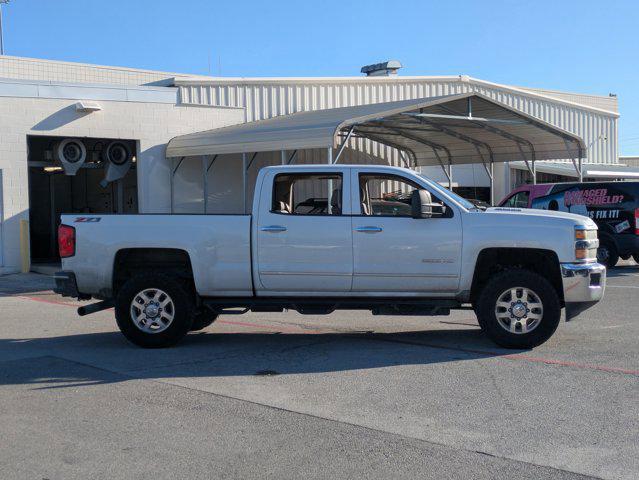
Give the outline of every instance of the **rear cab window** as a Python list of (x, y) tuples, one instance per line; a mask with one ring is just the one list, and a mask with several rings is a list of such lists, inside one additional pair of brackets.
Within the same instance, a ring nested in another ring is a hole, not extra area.
[(342, 173), (294, 173), (292, 174), (277, 174), (274, 180), (271, 213), (294, 215), (342, 215), (343, 193)]

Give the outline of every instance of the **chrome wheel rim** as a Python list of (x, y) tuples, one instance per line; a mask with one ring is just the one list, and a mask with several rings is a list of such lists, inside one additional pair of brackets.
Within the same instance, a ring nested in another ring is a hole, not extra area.
[(174, 302), (168, 294), (162, 290), (155, 288), (148, 288), (137, 293), (131, 302), (130, 311), (131, 320), (138, 329), (146, 333), (154, 334), (159, 333), (167, 329), (174, 320), (175, 312)]
[(499, 325), (505, 330), (513, 334), (525, 334), (529, 333), (538, 327), (543, 317), (543, 304), (539, 296), (533, 290), (523, 287), (514, 287), (506, 290), (498, 297), (495, 309), (495, 314)]

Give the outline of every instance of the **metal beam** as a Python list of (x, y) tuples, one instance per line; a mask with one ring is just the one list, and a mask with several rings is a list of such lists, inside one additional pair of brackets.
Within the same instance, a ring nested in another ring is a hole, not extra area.
[(174, 177), (177, 171), (181, 165), (185, 157), (181, 157), (177, 165), (174, 170), (172, 167), (173, 160), (171, 158), (171, 164), (170, 185), (170, 212), (174, 214)]
[(242, 153), (242, 174), (243, 196), (243, 213), (247, 214), (247, 172), (248, 168), (247, 163), (247, 157), (246, 153)]
[(472, 121), (497, 124), (518, 125), (524, 125), (530, 123), (525, 121), (521, 120), (493, 119), (495, 118), (478, 117), (458, 115), (448, 114), (413, 113), (402, 113), (401, 115), (419, 118), (429, 118), (442, 119)]
[(207, 212), (208, 200), (208, 161), (206, 156), (202, 156), (202, 164), (203, 186), (203, 198), (204, 214), (208, 213)]
[(290, 165), (296, 156), (297, 154), (297, 150), (294, 150), (292, 154), (288, 160), (287, 165)]
[(214, 155), (210, 163), (207, 168), (207, 172), (211, 169), (218, 156), (218, 154)]
[(396, 149), (400, 151), (404, 151), (412, 155), (413, 158), (416, 159), (416, 154), (409, 148), (395, 143), (387, 140), (385, 138), (381, 137), (374, 133), (364, 132), (366, 131), (361, 131), (361, 126), (358, 126), (356, 133), (363, 135), (367, 139), (389, 146)]
[(258, 154), (258, 152), (255, 152), (252, 156), (247, 166), (246, 167), (246, 172), (250, 168), (253, 162)]
[(410, 168), (410, 162), (405, 158), (403, 150), (398, 150), (399, 156), (400, 158), (403, 162), (406, 168)]
[[(497, 135), (507, 139), (517, 144), (523, 159), (528, 167), (528, 162), (526, 156), (521, 147), (522, 144), (527, 146), (530, 150), (531, 160), (533, 163), (533, 169), (528, 168), (534, 175), (534, 163), (536, 159), (536, 151), (532, 142), (525, 138), (491, 125), (482, 124), (477, 117), (472, 117), (469, 113), (469, 120), (475, 125)], [(446, 111), (453, 112), (452, 110), (444, 105), (439, 106)], [(521, 121), (519, 123), (535, 125), (533, 123)], [(470, 105), (469, 101), (469, 109), (473, 108)], [(472, 114), (472, 109), (468, 111)], [(535, 184), (535, 179), (533, 176), (533, 180)]]
[[(446, 127), (441, 126), (434, 122), (430, 121), (426, 119), (420, 118), (419, 121), (423, 122), (430, 125), (435, 128), (441, 132), (458, 139), (466, 142), (470, 143), (476, 147), (482, 147), (486, 149), (492, 162), (494, 157), (493, 154), (492, 149), (489, 144), (466, 135)], [(482, 159), (483, 162), (483, 156)]]
[(334, 164), (338, 161), (350, 138), (354, 130), (355, 126), (354, 124), (349, 130), (347, 135), (343, 142), (342, 143), (335, 158), (333, 162)]

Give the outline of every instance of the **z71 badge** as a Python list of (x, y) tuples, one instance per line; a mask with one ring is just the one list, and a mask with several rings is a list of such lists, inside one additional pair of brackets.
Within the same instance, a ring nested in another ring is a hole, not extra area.
[(77, 217), (74, 221), (74, 223), (91, 223), (100, 222), (101, 218), (102, 217)]

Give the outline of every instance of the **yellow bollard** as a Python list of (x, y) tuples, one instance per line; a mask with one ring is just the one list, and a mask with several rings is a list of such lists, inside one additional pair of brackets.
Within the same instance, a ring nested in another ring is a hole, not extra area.
[(20, 221), (20, 241), (21, 263), (21, 269), (22, 273), (27, 273), (30, 269), (30, 255), (29, 232), (29, 221), (24, 219)]

